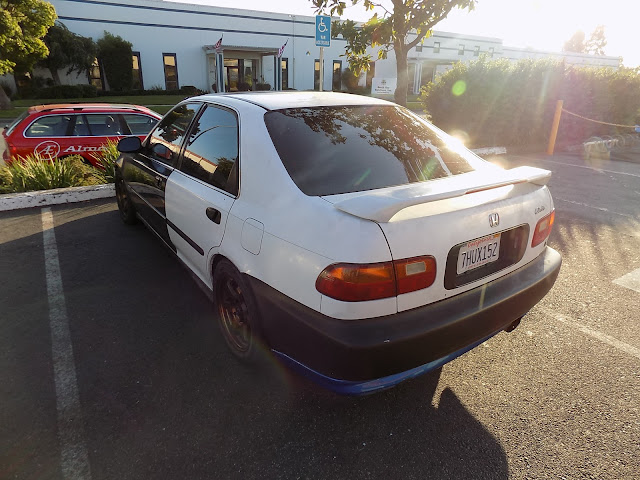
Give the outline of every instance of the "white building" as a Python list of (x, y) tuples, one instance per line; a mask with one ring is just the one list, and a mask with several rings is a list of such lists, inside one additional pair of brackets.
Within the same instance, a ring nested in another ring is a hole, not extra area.
[[(255, 89), (258, 83), (268, 84), (270, 89), (289, 88), (300, 90), (319, 89), (319, 47), (315, 46), (315, 17), (194, 5), (156, 0), (50, 0), (57, 12), (59, 20), (73, 32), (97, 40), (107, 31), (133, 43), (134, 82), (137, 87), (173, 89), (190, 85), (206, 91), (222, 90), (218, 78), (224, 78), (225, 91), (247, 88)], [(620, 61), (618, 57), (546, 52), (505, 47), (501, 39), (435, 31), (433, 35), (409, 53), (409, 92), (418, 93), (421, 86), (458, 61), (470, 61), (484, 53), (495, 58), (564, 58), (567, 63), (618, 68)], [(324, 52), (323, 90), (341, 90), (341, 73), (348, 65), (344, 56), (346, 41), (334, 38)], [(362, 82), (370, 85), (373, 77), (395, 81), (396, 71), (394, 52), (389, 52), (388, 58), (376, 61)], [(101, 88), (109, 88), (97, 67), (93, 73), (92, 83)], [(66, 76), (60, 71), (63, 83), (83, 83), (87, 79), (74, 75)], [(214, 46), (221, 37), (223, 46), (216, 52)], [(282, 57), (278, 62), (277, 52), (286, 43)], [(37, 75), (49, 76), (48, 72), (40, 70)]]

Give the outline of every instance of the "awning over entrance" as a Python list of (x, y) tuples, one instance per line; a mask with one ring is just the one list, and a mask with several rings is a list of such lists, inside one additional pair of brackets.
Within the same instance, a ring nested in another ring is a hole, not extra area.
[[(278, 51), (278, 48), (257, 47), (247, 46), (225, 45), (218, 49), (218, 52), (229, 51), (245, 52), (256, 53), (260, 56), (266, 56), (277, 55)], [(206, 54), (215, 54), (216, 50), (214, 45), (204, 45), (203, 48)]]
[[(209, 73), (209, 82), (212, 91), (218, 92), (265, 89), (282, 90), (282, 67), (278, 54), (279, 48), (232, 45), (224, 45), (216, 49), (214, 45), (203, 45), (203, 49), (207, 58)], [(264, 57), (273, 57), (273, 65), (270, 61)]]

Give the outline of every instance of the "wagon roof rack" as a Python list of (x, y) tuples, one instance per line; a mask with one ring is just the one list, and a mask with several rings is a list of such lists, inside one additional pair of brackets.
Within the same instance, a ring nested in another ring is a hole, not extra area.
[(32, 112), (47, 112), (57, 110), (64, 110), (81, 111), (93, 109), (108, 108), (123, 110), (142, 111), (148, 110), (147, 108), (139, 105), (121, 104), (99, 103), (93, 103), (89, 104), (54, 104), (33, 106), (28, 109)]

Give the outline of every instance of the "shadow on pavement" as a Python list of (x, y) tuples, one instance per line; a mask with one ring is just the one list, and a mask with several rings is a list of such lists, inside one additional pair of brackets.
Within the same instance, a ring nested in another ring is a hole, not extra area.
[[(450, 388), (434, 399), (440, 370), (375, 395), (357, 398), (335, 396), (290, 373), (274, 362), (254, 370), (238, 363), (226, 349), (209, 302), (172, 254), (144, 227), (126, 227), (121, 223), (114, 205), (106, 202), (88, 210), (76, 206), (54, 208), (55, 229), (74, 352), (81, 401), (85, 417), (85, 430), (93, 478), (208, 478), (486, 478), (497, 479), (509, 477), (505, 451), (489, 430), (475, 419)], [(53, 395), (51, 369), (42, 365), (40, 382), (49, 387), (32, 395)], [(26, 427), (19, 439), (37, 450), (39, 433)], [(11, 242), (11, 251), (19, 253), (22, 242), (34, 241), (28, 236)], [(14, 462), (10, 449), (0, 453), (1, 462)], [(48, 413), (55, 415), (55, 398), (39, 399), (54, 407)], [(46, 339), (47, 318), (38, 319)], [(18, 335), (10, 341), (18, 343), (26, 341)], [(42, 277), (35, 295), (42, 295)], [(19, 468), (16, 478), (29, 476)], [(11, 389), (2, 393), (13, 400)], [(0, 464), (0, 472), (7, 471), (7, 465)]]

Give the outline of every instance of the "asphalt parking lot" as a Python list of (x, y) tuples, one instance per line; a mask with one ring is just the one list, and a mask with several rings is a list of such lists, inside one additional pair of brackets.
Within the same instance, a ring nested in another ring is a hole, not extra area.
[(593, 479), (638, 479), (640, 466), (640, 163), (606, 160), (586, 162), (578, 156), (511, 156), (500, 161), (510, 166), (529, 164), (554, 171), (550, 185), (556, 205), (556, 224), (549, 243), (563, 254), (564, 263), (555, 287), (514, 332), (500, 334), (436, 372), (367, 398), (340, 397), (320, 390), (268, 360), (258, 371), (241, 366), (226, 350), (208, 300), (169, 251), (142, 226), (126, 227), (119, 219), (114, 199), (0, 214), (0, 473), (0, 479), (294, 478)]

